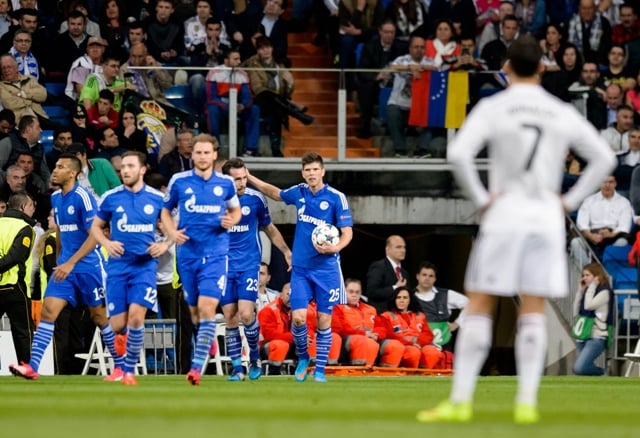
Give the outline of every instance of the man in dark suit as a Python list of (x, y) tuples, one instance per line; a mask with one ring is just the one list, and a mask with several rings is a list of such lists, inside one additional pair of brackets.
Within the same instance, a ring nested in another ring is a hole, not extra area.
[[(387, 19), (378, 28), (379, 36), (365, 43), (359, 62), (358, 67), (364, 69), (382, 69), (388, 66), (394, 59), (406, 53), (401, 44), (396, 39), (396, 26), (392, 20)], [(378, 100), (381, 86), (390, 86), (391, 75), (387, 72), (382, 70), (378, 72), (357, 72), (357, 89), (361, 123), (357, 133), (358, 138), (371, 138), (371, 121), (373, 117), (373, 109)]]
[(386, 242), (385, 251), (386, 257), (371, 264), (368, 269), (366, 294), (369, 304), (375, 307), (379, 314), (388, 310), (388, 302), (393, 296), (393, 291), (398, 287), (407, 286), (408, 271), (401, 266), (401, 262), (404, 260), (406, 252), (406, 245), (404, 239), (397, 235), (392, 235), (387, 238)]

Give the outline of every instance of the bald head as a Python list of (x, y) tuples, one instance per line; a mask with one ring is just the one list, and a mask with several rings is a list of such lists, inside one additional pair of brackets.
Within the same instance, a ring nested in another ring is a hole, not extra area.
[(392, 235), (387, 238), (386, 242), (385, 251), (386, 256), (390, 258), (394, 263), (399, 264), (405, 259), (406, 251), (406, 245), (404, 239), (400, 236), (396, 235)]
[(131, 47), (130, 52), (130, 56), (129, 61), (130, 65), (138, 67), (142, 66), (146, 66), (146, 58), (148, 54), (148, 51), (144, 43), (136, 43)]

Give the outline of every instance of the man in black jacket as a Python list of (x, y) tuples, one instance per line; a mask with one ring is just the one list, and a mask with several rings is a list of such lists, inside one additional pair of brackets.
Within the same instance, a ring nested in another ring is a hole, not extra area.
[(370, 264), (367, 274), (366, 294), (369, 304), (375, 307), (379, 314), (389, 310), (388, 304), (393, 295), (393, 291), (398, 287), (407, 286), (408, 271), (400, 265), (405, 258), (406, 250), (406, 245), (404, 239), (400, 236), (396, 235), (392, 235), (387, 238), (386, 242), (385, 251), (386, 257)]
[[(358, 68), (365, 69), (382, 69), (388, 66), (394, 59), (406, 53), (395, 39), (396, 31), (396, 26), (392, 20), (387, 19), (379, 27), (379, 37), (372, 39), (365, 44), (359, 61)], [(357, 91), (361, 122), (357, 134), (359, 138), (371, 138), (371, 122), (374, 107), (378, 100), (381, 87), (386, 86), (391, 77), (389, 72), (381, 71), (377, 72), (357, 72)]]
[(192, 141), (194, 137), (193, 131), (184, 129), (178, 132), (177, 137), (177, 143), (174, 149), (163, 156), (159, 164), (158, 171), (161, 174), (165, 177), (166, 181), (169, 181), (174, 174), (180, 172), (190, 170), (193, 168), (193, 161), (191, 157), (193, 146)]

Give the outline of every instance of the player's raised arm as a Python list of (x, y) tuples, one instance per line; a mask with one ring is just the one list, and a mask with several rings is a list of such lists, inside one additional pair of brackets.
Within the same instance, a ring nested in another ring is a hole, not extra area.
[(276, 201), (282, 201), (282, 198), (280, 196), (280, 188), (279, 188), (260, 179), (251, 174), (247, 168), (248, 182), (265, 195), (272, 199)]

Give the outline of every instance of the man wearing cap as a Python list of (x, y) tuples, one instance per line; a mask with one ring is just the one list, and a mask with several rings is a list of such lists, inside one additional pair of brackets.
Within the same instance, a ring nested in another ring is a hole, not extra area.
[(76, 59), (71, 65), (67, 78), (67, 83), (65, 89), (65, 95), (75, 103), (79, 96), (83, 86), (89, 74), (102, 72), (103, 55), (108, 44), (103, 38), (93, 36), (87, 39), (86, 54)]
[(119, 186), (122, 184), (115, 170), (109, 161), (103, 158), (96, 158), (88, 159), (86, 149), (84, 145), (80, 143), (73, 143), (67, 150), (67, 152), (75, 154), (82, 164), (82, 172), (78, 176), (78, 184), (84, 187), (99, 198), (104, 193), (109, 190)]
[(56, 35), (50, 46), (53, 50), (48, 51), (49, 56), (45, 59), (45, 63), (48, 73), (57, 72), (66, 76), (75, 60), (85, 55), (89, 38), (86, 32), (86, 18), (82, 12), (75, 10), (70, 12), (67, 18), (68, 29), (64, 32)]

